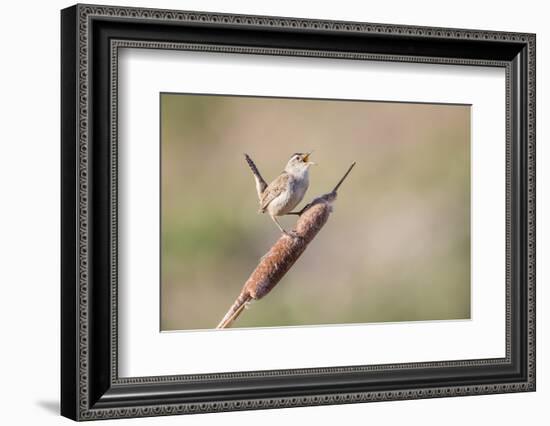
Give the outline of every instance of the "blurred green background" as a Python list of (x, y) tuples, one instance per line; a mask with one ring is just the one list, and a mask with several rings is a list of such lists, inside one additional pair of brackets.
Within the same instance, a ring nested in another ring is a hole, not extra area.
[[(265, 299), (253, 303), (234, 323), (234, 327), (274, 326), (457, 319), (470, 318), (470, 106), (454, 105), (340, 101), (174, 94), (161, 94), (161, 210), (161, 330), (214, 328), (236, 298), (249, 275), (280, 233), (268, 216), (259, 214), (253, 177), (242, 155), (250, 154), (268, 183), (282, 171), (291, 153), (314, 150), (309, 190), (301, 205), (332, 188), (353, 160), (358, 164), (340, 190), (332, 217), (295, 265)], [(280, 220), (289, 229), (297, 218), (293, 215)]]

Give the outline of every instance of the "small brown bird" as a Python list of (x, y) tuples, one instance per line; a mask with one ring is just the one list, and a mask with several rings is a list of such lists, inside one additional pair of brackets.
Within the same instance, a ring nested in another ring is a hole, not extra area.
[(291, 156), (283, 172), (268, 185), (261, 176), (257, 168), (248, 155), (244, 154), (246, 159), (253, 172), (256, 182), (256, 187), (260, 203), (260, 207), (259, 212), (263, 213), (267, 212), (282, 233), (291, 236), (280, 224), (276, 217), (292, 213), (292, 209), (298, 205), (302, 200), (309, 186), (309, 167), (316, 163), (309, 161), (310, 153), (296, 153)]

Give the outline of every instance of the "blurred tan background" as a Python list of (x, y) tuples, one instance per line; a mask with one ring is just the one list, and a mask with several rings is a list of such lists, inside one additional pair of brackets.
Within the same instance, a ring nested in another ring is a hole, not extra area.
[[(292, 269), (266, 298), (254, 303), (237, 320), (233, 327), (276, 326), (401, 321), (462, 319), (470, 318), (470, 106), (212, 96), (173, 94), (161, 94), (161, 219), (161, 330), (214, 328), (237, 296), (245, 281), (280, 233), (269, 217), (259, 213), (253, 177), (243, 157), (244, 151), (252, 157), (268, 183), (280, 173), (292, 153), (314, 150), (309, 189), (301, 205), (332, 188), (353, 160), (358, 163), (339, 192), (334, 214)], [(297, 217), (291, 216), (280, 219), (289, 230)]]

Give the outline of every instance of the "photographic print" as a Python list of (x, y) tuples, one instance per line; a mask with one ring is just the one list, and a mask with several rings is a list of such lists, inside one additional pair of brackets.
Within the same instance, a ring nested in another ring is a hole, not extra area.
[(443, 104), (162, 93), (160, 97), (161, 181), (161, 331), (193, 330), (236, 327), (273, 327), (440, 320), (465, 320), (470, 318), (470, 105)]

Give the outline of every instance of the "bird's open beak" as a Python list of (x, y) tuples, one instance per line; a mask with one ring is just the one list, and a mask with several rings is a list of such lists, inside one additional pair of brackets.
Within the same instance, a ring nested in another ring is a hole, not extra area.
[(315, 162), (311, 162), (310, 163), (309, 158), (313, 151), (308, 152), (303, 158), (303, 161), (308, 164), (311, 165), (316, 165), (316, 163)]

